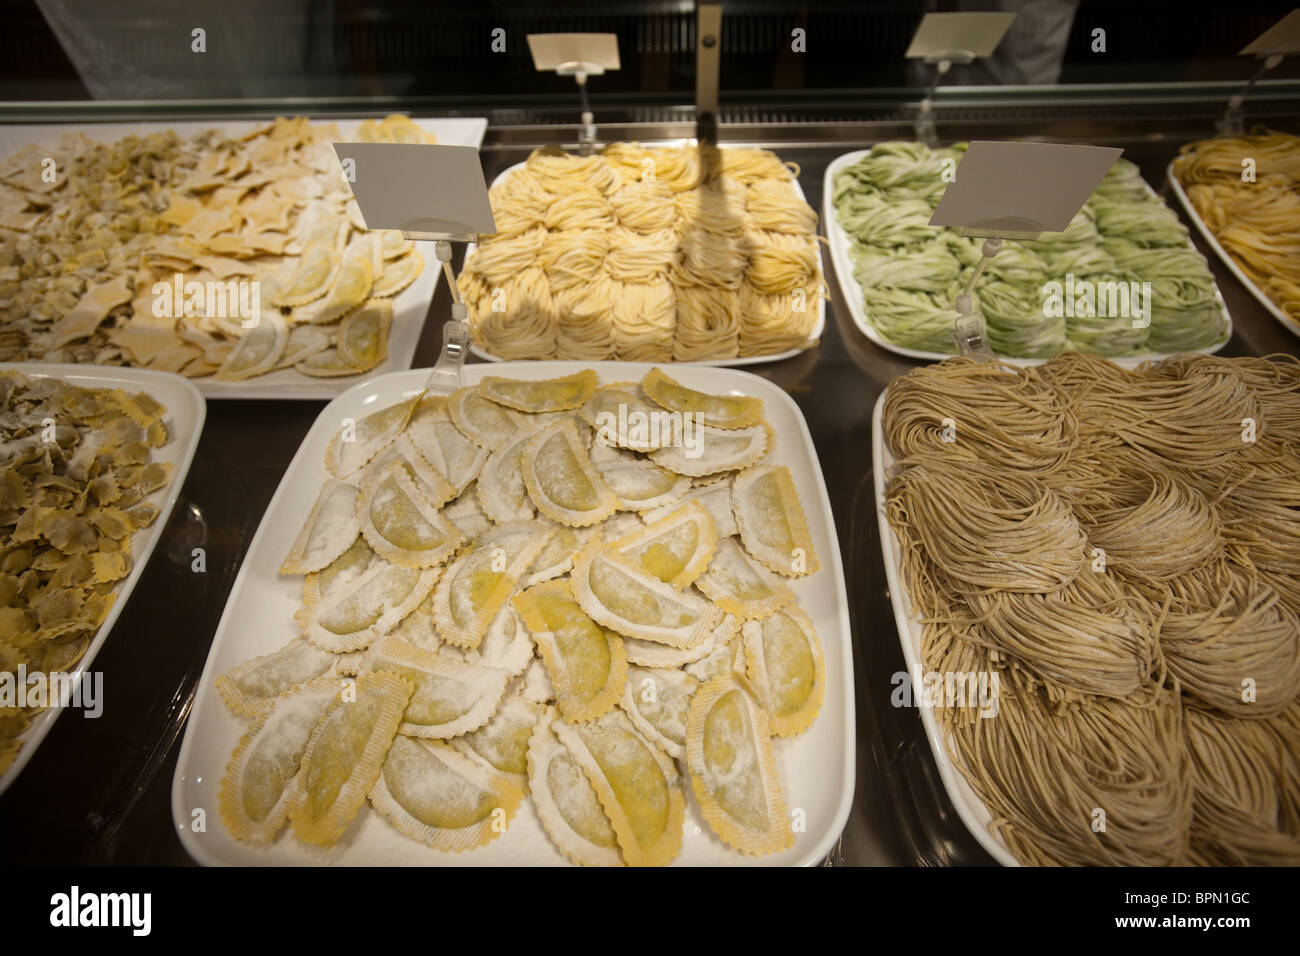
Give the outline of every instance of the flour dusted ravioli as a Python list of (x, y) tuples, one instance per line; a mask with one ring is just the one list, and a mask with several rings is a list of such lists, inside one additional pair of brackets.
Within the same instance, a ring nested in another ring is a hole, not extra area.
[(356, 508), (361, 532), (372, 549), (386, 560), (405, 567), (430, 568), (446, 562), (466, 538), (425, 496), (420, 486), (400, 461), (394, 459), (384, 471), (376, 475), (364, 486)]
[(585, 527), (604, 520), (617, 510), (618, 501), (596, 470), (572, 420), (567, 419), (540, 430), (526, 443), (522, 452), (521, 469), (524, 482), (533, 503), (543, 515), (561, 524), (574, 527)]
[(628, 511), (644, 511), (673, 503), (691, 490), (691, 480), (661, 467), (648, 460), (595, 441), (590, 450), (590, 458), (601, 478), (616, 496), (618, 509)]
[(478, 390), (483, 397), (506, 407), (532, 413), (552, 412), (578, 408), (594, 393), (597, 385), (597, 377), (594, 371), (587, 369), (570, 376), (547, 380), (519, 380), (493, 376), (485, 376), (479, 381)]
[(626, 636), (682, 648), (693, 647), (704, 641), (722, 616), (719, 610), (703, 599), (687, 592), (679, 592), (655, 576), (644, 571), (618, 552), (593, 542), (575, 561), (572, 577), (572, 590), (579, 604), (592, 619)]
[(351, 546), (341, 555), (321, 571), (307, 574), (304, 580), (303, 597), (304, 604), (308, 609), (319, 603), (326, 594), (336, 598), (368, 570), (376, 565), (380, 560), (362, 537), (358, 536)]
[(524, 624), (532, 634), (547, 670), (559, 708), (566, 720), (581, 721), (597, 717), (611, 709), (621, 693), (626, 679), (627, 667), (621, 639), (590, 619), (574, 599), (566, 581), (552, 581), (536, 585), (514, 597), (513, 604)]
[(334, 664), (336, 656), (316, 648), (302, 638), (296, 638), (275, 652), (240, 663), (215, 679), (215, 686), (230, 711), (239, 717), (252, 718), (259, 717), (272, 707), (276, 699), (296, 686), (326, 673)]
[(522, 416), (483, 397), (475, 387), (470, 386), (459, 389), (447, 399), (447, 408), (452, 421), (460, 431), (481, 447), (491, 450), (500, 448), (526, 432), (528, 428)]
[(407, 428), (406, 435), (422, 456), (460, 493), (477, 477), (489, 453), (473, 442), (455, 426), (446, 408), (446, 400), (426, 396), (416, 409)]
[(551, 523), (546, 519), (537, 519), (554, 532), (553, 536), (538, 556), (521, 582), (525, 588), (560, 576), (571, 570), (575, 556), (600, 532), (599, 527), (589, 528), (573, 528)]
[(522, 785), (526, 782), (528, 744), (533, 731), (544, 711), (543, 705), (525, 700), (518, 696), (507, 696), (502, 701), (491, 721), (481, 728), (466, 734), (453, 744), (459, 749), (468, 749), (497, 770), (512, 776)]
[(299, 612), (297, 616), (304, 636), (317, 647), (336, 653), (360, 650), (387, 632), (426, 598), (438, 580), (438, 569), (423, 570), (407, 568), (380, 561), (349, 584)]
[(348, 693), (331, 701), (309, 740), (289, 804), (289, 817), (292, 833), (304, 843), (326, 846), (336, 843), (364, 803), (392, 743), (412, 689), (410, 682), (390, 674), (371, 674), (358, 677)]
[(497, 771), (485, 762), (475, 759), (440, 741), (423, 741), (399, 735), (392, 745), (369, 795), (372, 805), (403, 835), (441, 851), (460, 852), (485, 845), (505, 831), (523, 798), (523, 790), (506, 774)]
[(332, 475), (345, 479), (362, 468), (381, 450), (396, 439), (403, 430), (415, 409), (416, 397), (387, 407), (355, 421), (349, 419), (341, 422), (339, 431), (330, 442), (326, 454), (326, 465)]
[(689, 586), (711, 564), (718, 541), (715, 524), (701, 505), (691, 502), (660, 520), (610, 542), (610, 547), (625, 556), (635, 565), (679, 590)]
[(443, 641), (464, 648), (475, 648), (523, 575), (544, 547), (551, 534), (546, 528), (530, 522), (515, 522), (497, 526), (479, 536), (468, 550), (449, 565), (435, 592), (434, 606), (435, 616)]
[(695, 441), (651, 452), (649, 458), (657, 464), (678, 474), (697, 478), (745, 468), (759, 461), (769, 450), (773, 442), (773, 432), (765, 422), (744, 429), (726, 430), (704, 425), (695, 426)]
[(513, 607), (507, 604), (496, 616), (478, 647), (465, 652), (465, 660), (470, 663), (479, 664), (504, 670), (513, 676), (523, 673), (533, 656), (534, 644), (528, 630), (519, 619)]
[(255, 325), (246, 331), (213, 376), (218, 381), (239, 381), (262, 374), (274, 368), (285, 351), (289, 336), (288, 327), (283, 318), (273, 310), (262, 310)]
[(445, 477), (431, 466), (406, 435), (402, 435), (375, 455), (359, 474), (357, 482), (362, 488), (368, 487), (393, 465), (399, 465), (415, 483), (421, 494), (422, 499), (435, 508), (439, 508), (456, 497), (458, 492)]
[(686, 799), (673, 761), (641, 733), (621, 709), (615, 708), (596, 720), (578, 723), (556, 720), (552, 729), (588, 778), (614, 830), (624, 861), (630, 866), (660, 866), (669, 864), (680, 851)]
[(680, 413), (667, 412), (640, 395), (635, 385), (610, 385), (598, 389), (583, 405), (579, 412), (581, 418), (595, 430), (597, 441), (609, 446), (641, 452), (647, 452), (674, 445), (678, 442), (682, 428), (682, 417)]
[(342, 685), (339, 679), (324, 677), (307, 682), (275, 700), (243, 737), (228, 764), (219, 792), (219, 808), (223, 825), (234, 838), (255, 843), (270, 843), (287, 820), (294, 782), (314, 729), (339, 694)]
[(550, 708), (536, 726), (530, 739), (527, 755), (528, 775), (530, 793), (544, 828), (554, 844), (569, 860), (579, 865), (600, 866), (620, 866), (623, 861), (617, 837), (593, 786), (568, 750), (553, 733), (553, 724), (558, 717), (554, 708)]
[(766, 713), (742, 678), (733, 673), (711, 680), (697, 690), (690, 704), (686, 737), (686, 755), (692, 787), (706, 821), (722, 841), (745, 854), (766, 855), (792, 847), (794, 839), (780, 787)]
[(733, 508), (742, 543), (757, 560), (771, 570), (787, 576), (801, 576), (813, 573), (820, 568), (805, 516), (789, 469), (782, 466), (762, 466), (749, 469), (736, 477), (733, 492)]
[(280, 574), (298, 574), (321, 570), (345, 553), (356, 539), (361, 526), (356, 514), (358, 489), (352, 485), (333, 479), (326, 481), (293, 546), (281, 565)]
[(725, 621), (731, 622), (731, 630), (725, 634), (719, 628), (717, 640), (713, 642), (708, 654), (686, 665), (683, 670), (703, 683), (734, 672), (744, 673), (743, 646), (742, 642), (736, 639), (740, 632), (740, 623), (729, 614)]
[(458, 736), (483, 726), (491, 718), (503, 696), (510, 676), (505, 670), (463, 663), (414, 646), (390, 635), (374, 645), (368, 656), (368, 667), (375, 672), (395, 673), (412, 683), (413, 693), (403, 713), (398, 732), (413, 737), (446, 739)]
[(794, 600), (794, 594), (781, 580), (756, 563), (745, 551), (734, 536), (719, 541), (712, 561), (708, 568), (695, 582), (698, 588), (724, 611), (745, 620), (761, 618), (771, 615)]
[(490, 454), (482, 468), (476, 487), (476, 493), (483, 512), (494, 521), (501, 522), (532, 519), (536, 513), (524, 481), (522, 470), (522, 453), (531, 437), (531, 432), (525, 431), (508, 440)]
[(723, 538), (736, 534), (738, 530), (736, 526), (731, 501), (733, 479), (730, 477), (690, 490), (673, 503), (647, 510), (642, 510), (642, 517), (648, 524), (660, 520), (688, 502), (695, 502), (703, 506), (713, 520), (719, 537)]
[(755, 691), (767, 710), (771, 729), (776, 736), (787, 737), (801, 733), (813, 723), (822, 704), (825, 687), (825, 669), (821, 645), (811, 622), (800, 609), (790, 606), (761, 621), (749, 621), (742, 627), (742, 635), (747, 675)]
[(624, 650), (629, 662), (643, 667), (667, 669), (692, 665), (713, 654), (717, 646), (730, 644), (739, 632), (740, 622), (732, 615), (726, 615), (721, 622), (714, 628), (706, 639), (689, 648), (678, 648), (652, 641), (623, 637)]
[(683, 758), (688, 711), (691, 697), (699, 686), (699, 680), (679, 670), (665, 669), (650, 669), (633, 666), (628, 669), (628, 679), (620, 704), (639, 730), (671, 756), (677, 758)]
[(723, 429), (741, 429), (757, 424), (763, 419), (763, 402), (759, 399), (746, 396), (714, 395), (690, 389), (670, 378), (657, 368), (653, 368), (646, 375), (641, 383), (644, 393), (663, 408), (681, 413), (690, 412), (704, 424)]

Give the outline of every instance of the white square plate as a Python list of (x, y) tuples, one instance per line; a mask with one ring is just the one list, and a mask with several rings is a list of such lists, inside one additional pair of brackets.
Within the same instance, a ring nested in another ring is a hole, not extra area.
[[(173, 783), (172, 814), (186, 850), (202, 864), (267, 865), (347, 864), (366, 865), (564, 865), (565, 861), (542, 829), (531, 801), (526, 801), (506, 833), (483, 848), (460, 854), (441, 853), (403, 837), (367, 805), (345, 843), (327, 853), (309, 851), (284, 833), (270, 849), (235, 842), (220, 825), (217, 797), (223, 772), (247, 724), (230, 714), (213, 688), (214, 677), (242, 661), (277, 649), (299, 634), (292, 615), (301, 607), (301, 578), (279, 576), (278, 569), (312, 507), (325, 478), (324, 452), (344, 416), (356, 419), (421, 391), (427, 372), (414, 370), (368, 380), (353, 387), (324, 408), (289, 466), (246, 555), (215, 636), (190, 717)], [(679, 865), (816, 864), (830, 851), (848, 818), (854, 785), (855, 733), (851, 639), (844, 580), (835, 528), (816, 452), (799, 408), (781, 388), (745, 372), (696, 366), (674, 367), (673, 376), (699, 390), (759, 396), (779, 439), (766, 461), (791, 468), (823, 568), (820, 573), (790, 582), (822, 641), (828, 679), (823, 707), (813, 727), (795, 739), (774, 741), (788, 807), (805, 811), (806, 831), (797, 833), (795, 847), (783, 854), (755, 859), (730, 850), (711, 834), (686, 786), (689, 804)], [(472, 385), (487, 373), (541, 380), (593, 367), (604, 383), (638, 379), (653, 366), (642, 363), (519, 362), (465, 367), (464, 382)], [(192, 831), (193, 810), (205, 810), (206, 832)]]
[[(380, 373), (410, 368), (426, 316), (442, 272), (436, 260), (432, 242), (416, 242), (425, 266), (414, 282), (393, 299), (394, 313), (386, 359), (370, 372), (344, 378), (312, 378), (289, 367), (239, 382), (219, 382), (207, 377), (193, 380), (204, 397), (224, 399), (331, 399), (357, 382)], [(234, 137), (266, 125), (266, 121), (229, 121), (215, 120), (139, 123), (102, 123), (74, 127), (62, 125), (22, 125), (0, 126), (0, 157), (6, 156), (32, 143), (54, 147), (63, 133), (82, 133), (95, 140), (111, 141), (130, 135), (145, 135), (152, 132), (170, 130), (187, 137), (214, 128)], [(415, 119), (416, 124), (443, 144), (480, 147), (488, 121), (484, 118)], [(340, 134), (346, 138), (354, 134), (361, 121), (326, 118), (312, 122), (337, 124)]]
[[(115, 600), (84, 654), (71, 673), (74, 683), (80, 681), (108, 637), (118, 616), (126, 605), (166, 525), (184, 482), (196, 449), (206, 414), (206, 404), (194, 385), (180, 376), (157, 371), (85, 365), (28, 363), (3, 363), (0, 370), (16, 371), (29, 378), (56, 378), (81, 387), (99, 389), (119, 388), (129, 393), (145, 392), (166, 408), (164, 420), (170, 440), (163, 448), (151, 449), (151, 461), (169, 462), (173, 467), (168, 484), (144, 499), (160, 507), (159, 513), (152, 524), (131, 538), (131, 572), (114, 590)], [(11, 784), (31, 758), (61, 712), (60, 708), (49, 708), (38, 715), (21, 738), (22, 746), (14, 762), (0, 777), (0, 795)]]

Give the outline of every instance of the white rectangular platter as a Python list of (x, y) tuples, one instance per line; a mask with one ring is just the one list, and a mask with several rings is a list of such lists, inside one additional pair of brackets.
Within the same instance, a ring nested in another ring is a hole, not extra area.
[(1246, 275), (1227, 250), (1218, 242), (1217, 238), (1202, 219), (1175, 173), (1173, 160), (1167, 168), (1167, 176), (1173, 191), (1187, 216), (1194, 224), (1205, 241), (1214, 251), (1222, 262), (1267, 311), (1294, 335), (1300, 336), (1300, 324), (1288, 317), (1276, 303)]
[[(238, 843), (223, 830), (217, 810), (221, 776), (247, 725), (229, 713), (212, 685), (215, 677), (241, 661), (277, 649), (299, 633), (292, 615), (301, 605), (301, 579), (278, 575), (279, 564), (293, 543), (325, 479), (324, 450), (344, 417), (358, 418), (420, 392), (427, 372), (415, 370), (371, 379), (355, 386), (325, 407), (290, 464), (250, 546), (227, 603), (202, 676), (173, 781), (172, 814), (185, 848), (198, 862), (208, 865), (563, 865), (565, 861), (546, 836), (530, 800), (525, 802), (505, 833), (485, 847), (461, 854), (442, 853), (403, 837), (368, 805), (346, 841), (328, 853), (307, 850), (285, 833), (268, 849)], [(777, 436), (776, 448), (765, 461), (790, 467), (823, 566), (819, 573), (789, 582), (823, 644), (827, 681), (823, 707), (812, 728), (794, 739), (774, 741), (787, 805), (804, 811), (807, 826), (789, 852), (755, 859), (726, 848), (708, 829), (690, 793), (682, 850), (674, 865), (816, 864), (832, 849), (848, 817), (854, 788), (855, 734), (851, 637), (843, 572), (833, 518), (815, 449), (799, 408), (782, 389), (749, 373), (684, 365), (672, 374), (686, 386), (717, 393), (744, 394), (761, 398)], [(652, 366), (641, 363), (524, 362), (465, 367), (464, 382), (471, 385), (488, 373), (527, 379), (551, 378), (594, 367), (604, 384), (641, 378)], [(194, 809), (205, 809), (206, 832), (191, 830)]]
[[(801, 347), (767, 355), (740, 357), (680, 363), (670, 362), (658, 364), (738, 367), (768, 363), (793, 357), (814, 346), (819, 342), (825, 327), (825, 300), (820, 296), (815, 297), (817, 313), (810, 340)], [(487, 361), (498, 362), (504, 361), (472, 342), (471, 351), (477, 356)], [(516, 170), (523, 168), (527, 164), (519, 163), (508, 168), (495, 178), (490, 186), (495, 187)], [(806, 196), (796, 177), (792, 181), (797, 196), (806, 202)], [(477, 247), (476, 242), (467, 245), (465, 262)], [(825, 282), (826, 270), (824, 257), (819, 250), (819, 258)]]
[[(858, 150), (840, 156), (831, 163), (826, 172), (823, 189), (823, 216), (829, 241), (830, 254), (841, 292), (846, 301), (855, 324), (868, 339), (880, 347), (900, 355), (932, 362), (952, 357), (952, 353), (943, 353), (909, 348), (889, 342), (877, 330), (866, 311), (864, 292), (853, 271), (853, 265), (849, 253), (853, 240), (838, 222), (832, 200), (836, 175), (869, 154), (871, 150)], [(1232, 319), (1216, 283), (1215, 296), (1226, 323), (1226, 331), (1222, 340), (1213, 346), (1196, 351), (1200, 354), (1211, 354), (1222, 348), (1232, 336)], [(1119, 365), (1131, 368), (1143, 362), (1166, 358), (1166, 354), (1151, 352), (1144, 355), (1107, 358)], [(1043, 364), (1047, 359), (998, 356), (1001, 361), (1015, 366), (1033, 366)], [(1143, 181), (1148, 191), (1155, 197), (1154, 191)]]
[(1019, 865), (1003, 842), (987, 829), (993, 817), (952, 761), (944, 737), (931, 708), (923, 705), (917, 689), (922, 686), (923, 667), (921, 661), (922, 624), (913, 613), (902, 581), (900, 545), (888, 521), (885, 504), (888, 473), (896, 461), (885, 443), (882, 425), (883, 409), (888, 389), (879, 396), (874, 408), (872, 425), (873, 445), (873, 474), (875, 499), (884, 566), (898, 633), (924, 729), (939, 770), (944, 787), (960, 818), (983, 848), (1000, 863), (1011, 866)]
[[(345, 378), (312, 378), (289, 367), (239, 382), (213, 381), (210, 377), (193, 380), (206, 398), (263, 399), (331, 399), (364, 377), (410, 368), (426, 316), (442, 273), (434, 257), (432, 241), (415, 243), (425, 266), (413, 284), (394, 297), (394, 313), (386, 358), (376, 368), (362, 375)], [(55, 146), (64, 132), (79, 132), (95, 140), (106, 141), (170, 129), (185, 137), (215, 128), (235, 137), (265, 125), (267, 121), (231, 121), (215, 120), (141, 123), (102, 123), (73, 127), (65, 125), (20, 125), (0, 126), (0, 156), (7, 156), (29, 144)], [(440, 144), (480, 147), (488, 124), (486, 118), (453, 118), (445, 119), (415, 119), (417, 126), (434, 135)], [(361, 121), (325, 118), (312, 122), (336, 124), (342, 137), (352, 137)]]
[[(90, 667), (126, 604), (168, 522), (195, 453), (206, 414), (205, 402), (193, 384), (177, 375), (149, 370), (83, 365), (28, 363), (3, 363), (0, 370), (16, 371), (28, 378), (56, 378), (80, 387), (98, 389), (121, 389), (129, 393), (145, 392), (167, 409), (164, 418), (170, 440), (165, 446), (152, 450), (151, 460), (170, 463), (172, 468), (168, 484), (146, 498), (160, 509), (152, 525), (131, 537), (131, 572), (114, 589), (115, 600), (84, 654), (70, 674), (75, 686)], [(4, 792), (27, 764), (61, 712), (61, 708), (53, 707), (39, 713), (21, 739), (22, 746), (13, 763), (0, 777), (0, 795)]]

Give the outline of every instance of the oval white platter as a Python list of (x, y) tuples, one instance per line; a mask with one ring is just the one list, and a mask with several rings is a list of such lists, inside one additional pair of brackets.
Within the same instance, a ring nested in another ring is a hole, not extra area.
[[(128, 601), (168, 521), (192, 462), (206, 415), (206, 406), (203, 398), (191, 382), (177, 375), (151, 370), (83, 365), (43, 363), (0, 363), (0, 371), (16, 371), (29, 378), (56, 378), (81, 387), (101, 389), (121, 389), (129, 393), (145, 392), (167, 409), (164, 419), (170, 439), (162, 448), (152, 449), (151, 461), (170, 462), (172, 469), (168, 484), (144, 499), (158, 506), (159, 513), (152, 524), (131, 538), (131, 571), (114, 589), (114, 601), (84, 654), (70, 673), (73, 686), (78, 685), (108, 638), (118, 617)], [(32, 757), (60, 714), (61, 708), (51, 707), (40, 713), (20, 739), (22, 746), (15, 760), (0, 777), (0, 795), (13, 782)]]
[(1300, 324), (1286, 315), (1276, 303), (1246, 275), (1231, 255), (1220, 243), (1200, 216), (1174, 171), (1174, 161), (1171, 161), (1167, 169), (1167, 176), (1173, 191), (1189, 219), (1194, 223), (1203, 239), (1215, 252), (1221, 261), (1266, 310), (1294, 335), (1300, 336)]
[[(818, 344), (825, 328), (825, 300), (819, 295), (816, 299), (817, 315), (810, 340), (801, 347), (767, 355), (740, 357), (689, 362), (662, 362), (661, 365), (690, 365), (724, 367), (740, 367), (775, 362), (796, 356)], [(470, 350), (476, 356), (490, 362), (506, 361), (491, 354), (471, 340)], [(494, 179), (491, 185), (495, 187), (513, 172), (524, 167), (526, 163), (518, 163), (506, 169)], [(796, 176), (792, 181), (797, 195), (806, 202), (806, 196)], [(465, 262), (477, 248), (477, 243), (469, 243), (466, 249)], [(826, 274), (826, 264), (819, 248), (819, 255), (824, 281)]]
[[(394, 311), (386, 358), (375, 369), (353, 376), (338, 378), (313, 378), (288, 367), (239, 382), (214, 381), (210, 376), (193, 380), (204, 397), (220, 399), (330, 399), (366, 377), (410, 367), (442, 271), (436, 262), (433, 242), (416, 242), (416, 246), (424, 261), (424, 268), (413, 283), (393, 298)], [(32, 143), (54, 146), (64, 132), (80, 133), (101, 141), (171, 130), (188, 137), (215, 128), (230, 136), (243, 135), (267, 124), (263, 122), (214, 120), (208, 121), (153, 122), (88, 124), (74, 127), (65, 125), (28, 125), (0, 126), (0, 158)], [(417, 126), (434, 134), (440, 144), (480, 146), (487, 126), (486, 118), (458, 118), (438, 119), (416, 118)], [(337, 124), (341, 136), (351, 136), (362, 121), (326, 118), (312, 122)]]
[[(422, 391), (428, 370), (413, 370), (373, 378), (354, 386), (323, 409), (290, 464), (251, 543), (224, 610), (198, 689), (173, 781), (172, 814), (183, 844), (196, 861), (208, 865), (565, 865), (565, 860), (547, 838), (530, 800), (525, 802), (505, 833), (483, 848), (459, 854), (439, 852), (402, 836), (367, 804), (342, 844), (328, 852), (308, 851), (285, 832), (271, 847), (259, 848), (234, 841), (225, 831), (216, 812), (222, 774), (247, 725), (229, 713), (212, 685), (215, 677), (241, 661), (279, 648), (299, 633), (292, 614), (301, 606), (302, 579), (279, 576), (279, 567), (308, 514), (325, 479), (324, 451), (345, 417), (356, 419)], [(824, 704), (813, 727), (793, 740), (774, 740), (787, 805), (805, 811), (806, 831), (797, 833), (795, 848), (778, 855), (753, 859), (726, 848), (708, 829), (689, 791), (683, 845), (674, 865), (816, 865), (834, 846), (850, 812), (855, 776), (853, 665), (847, 598), (835, 526), (816, 451), (799, 408), (782, 389), (754, 375), (736, 370), (681, 366), (672, 375), (688, 387), (715, 392), (761, 397), (779, 440), (766, 461), (790, 467), (822, 565), (820, 573), (789, 582), (823, 643), (827, 680)], [(640, 379), (653, 365), (642, 362), (523, 362), (465, 367), (463, 382), (471, 385), (488, 373), (527, 379), (551, 378), (593, 367), (603, 383)], [(194, 809), (206, 809), (206, 832), (191, 830)]]
[[(942, 361), (956, 354), (914, 349), (894, 344), (885, 339), (873, 324), (866, 310), (864, 292), (854, 273), (849, 253), (853, 240), (838, 223), (832, 201), (835, 177), (847, 167), (859, 161), (870, 153), (869, 149), (851, 151), (835, 159), (827, 169), (824, 180), (822, 217), (826, 224), (832, 262), (839, 286), (857, 328), (873, 343), (891, 352), (927, 362)], [(1226, 322), (1226, 333), (1221, 341), (1207, 348), (1196, 350), (1196, 354), (1212, 354), (1222, 348), (1232, 336), (1233, 323), (1217, 284), (1214, 295)], [(1143, 362), (1169, 357), (1166, 353), (1150, 352), (1136, 356), (1106, 357), (1124, 367), (1133, 367)], [(1049, 359), (999, 356), (1000, 361), (1017, 366), (1033, 366), (1042, 364)], [(1143, 180), (1152, 197), (1157, 194)]]
[(1002, 865), (1020, 866), (1001, 838), (989, 831), (992, 815), (953, 762), (942, 729), (935, 718), (933, 709), (920, 703), (918, 689), (922, 687), (923, 673), (921, 658), (922, 624), (912, 612), (902, 578), (900, 545), (887, 517), (885, 501), (886, 476), (896, 461), (885, 443), (882, 425), (883, 409), (888, 391), (888, 387), (878, 398), (873, 411), (872, 428), (874, 492), (882, 552), (889, 593), (901, 646), (914, 691), (913, 696), (945, 789), (959, 817), (982, 847)]

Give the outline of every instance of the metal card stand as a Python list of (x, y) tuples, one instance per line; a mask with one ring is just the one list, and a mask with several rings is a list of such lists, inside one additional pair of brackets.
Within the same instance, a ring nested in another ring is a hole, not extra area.
[(1241, 136), (1244, 132), (1244, 112), (1243, 107), (1244, 99), (1251, 90), (1263, 77), (1266, 72), (1279, 66), (1285, 57), (1281, 54), (1274, 54), (1262, 58), (1263, 63), (1241, 90), (1230, 98), (1224, 115), (1216, 124), (1217, 134), (1227, 136)]
[(977, 58), (974, 52), (966, 50), (952, 50), (926, 56), (922, 61), (935, 66), (935, 75), (926, 95), (921, 101), (919, 107), (919, 114), (915, 122), (915, 136), (917, 141), (932, 149), (938, 147), (937, 132), (933, 114), (933, 100), (942, 77), (948, 73), (954, 63), (967, 66)]
[(1277, 67), (1286, 56), (1300, 52), (1300, 7), (1289, 13), (1240, 51), (1238, 55), (1252, 55), (1263, 61), (1259, 68), (1240, 91), (1230, 98), (1224, 115), (1217, 124), (1218, 135), (1241, 136), (1244, 131), (1244, 117), (1243, 104), (1246, 96), (1268, 71)]
[(529, 34), (527, 40), (533, 56), (535, 69), (541, 72), (553, 71), (559, 76), (572, 76), (579, 89), (581, 111), (578, 138), (579, 155), (589, 156), (597, 145), (596, 127), (588, 96), (587, 81), (589, 77), (603, 75), (608, 71), (620, 69), (616, 34)]
[(953, 64), (968, 65), (978, 58), (992, 55), (1005, 36), (1017, 14), (1013, 12), (947, 12), (943, 13), (926, 13), (921, 20), (904, 55), (906, 59), (919, 59), (935, 68), (935, 75), (925, 96), (919, 104), (919, 112), (914, 124), (916, 140), (930, 148), (937, 148), (938, 142), (933, 110), (933, 102), (941, 78), (948, 73)]

